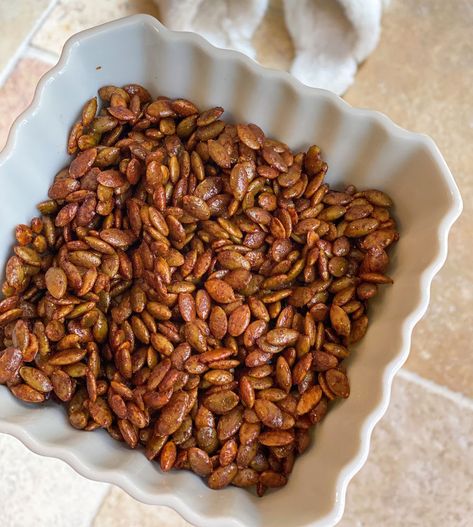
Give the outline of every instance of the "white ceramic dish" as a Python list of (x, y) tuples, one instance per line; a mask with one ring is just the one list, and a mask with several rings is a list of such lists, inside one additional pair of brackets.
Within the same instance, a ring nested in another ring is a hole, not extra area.
[(203, 108), (218, 105), (225, 106), (227, 118), (258, 123), (267, 133), (299, 149), (318, 143), (329, 165), (328, 181), (334, 185), (350, 182), (361, 188), (375, 187), (386, 190), (394, 199), (402, 237), (396, 248), (392, 268), (395, 286), (387, 288), (371, 308), (371, 326), (349, 365), (352, 397), (334, 408), (316, 432), (315, 443), (296, 464), (287, 488), (259, 499), (235, 487), (214, 493), (189, 471), (163, 474), (138, 451), (128, 450), (101, 432), (85, 433), (74, 430), (66, 423), (63, 410), (54, 404), (34, 409), (15, 400), (5, 388), (0, 388), (0, 431), (12, 434), (37, 453), (62, 459), (84, 476), (116, 484), (144, 503), (170, 506), (199, 527), (293, 527), (333, 525), (342, 517), (347, 484), (367, 459), (371, 431), (388, 407), (392, 379), (408, 356), (412, 329), (427, 309), (431, 281), (446, 260), (448, 231), (462, 209), (461, 197), (452, 176), (431, 138), (402, 130), (382, 114), (353, 108), (329, 92), (307, 88), (285, 73), (266, 70), (237, 53), (215, 49), (196, 35), (170, 32), (149, 16), (139, 15), (100, 26), (77, 35), (67, 42), (59, 63), (40, 81), (32, 106), (16, 120), (0, 160), (2, 191), (0, 260), (3, 266), (12, 242), (12, 228), (35, 215), (35, 204), (44, 199), (54, 174), (66, 164), (65, 140), (82, 104), (102, 85), (138, 82), (155, 93), (190, 98)]

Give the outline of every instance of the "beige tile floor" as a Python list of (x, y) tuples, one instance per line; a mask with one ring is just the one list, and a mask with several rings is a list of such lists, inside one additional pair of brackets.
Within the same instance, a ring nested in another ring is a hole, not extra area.
[(159, 11), (152, 0), (59, 0), (48, 18), (33, 38), (33, 45), (53, 53), (59, 54), (66, 39), (77, 32), (105, 22), (138, 13), (146, 13), (159, 17)]
[[(456, 178), (464, 197), (465, 212), (452, 231), (449, 256), (446, 265), (434, 282), (430, 310), (415, 330), (410, 358), (395, 383), (391, 408), (374, 432), (372, 449), (367, 464), (349, 486), (346, 513), (340, 525), (344, 527), (399, 526), (456, 527), (473, 525), (473, 362), (471, 358), (473, 331), (470, 316), (473, 293), (472, 238), (473, 232), (473, 203), (471, 147), (473, 136), (473, 107), (469, 101), (473, 80), (473, 7), (469, 0), (446, 2), (439, 0), (393, 0), (383, 19), (383, 31), (380, 45), (360, 69), (355, 82), (344, 98), (352, 104), (382, 110), (402, 126), (430, 134), (440, 147)], [(151, 0), (112, 1), (108, 0), (59, 0), (32, 39), (33, 47), (0, 89), (0, 150), (11, 122), (31, 98), (38, 79), (50, 66), (37, 58), (43, 50), (53, 56), (58, 54), (65, 39), (76, 31), (135, 12), (159, 13)], [(144, 506), (113, 487), (95, 520), (94, 527), (123, 527), (131, 525), (172, 527), (188, 525), (169, 509)], [(270, 67), (289, 68), (293, 55), (293, 48), (282, 18), (281, 2), (272, 0), (266, 16), (253, 38), (259, 60)], [(22, 40), (17, 36), (27, 34), (42, 11), (39, 7), (36, 14), (20, 19), (17, 30), (10, 31), (0, 39), (0, 69)], [(17, 0), (14, 8), (30, 14), (40, 3), (32, 0)], [(0, 2), (0, 21), (5, 2)]]
[(0, 89), (0, 114), (3, 118), (0, 122), (0, 150), (6, 142), (9, 129), (12, 122), (25, 108), (30, 102), (33, 96), (36, 85), (41, 76), (50, 69), (50, 65), (36, 59), (26, 57), (19, 60), (11, 74)]
[(109, 485), (85, 479), (60, 460), (42, 457), (31, 452), (16, 439), (6, 434), (0, 434), (0, 502), (2, 506), (0, 516), (0, 526), (8, 527), (89, 527), (109, 490)]
[(26, 38), (38, 27), (45, 15), (47, 15), (48, 7), (52, 5), (52, 0), (38, 0), (26, 2), (22, 0), (16, 1), (2, 0), (0, 3), (0, 15), (1, 29), (2, 33), (0, 39), (0, 78), (2, 77), (1, 72), (8, 70), (19, 51)]

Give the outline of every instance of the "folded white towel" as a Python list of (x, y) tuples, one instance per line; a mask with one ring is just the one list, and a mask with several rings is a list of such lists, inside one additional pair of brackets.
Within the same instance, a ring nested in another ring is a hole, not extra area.
[(200, 34), (215, 46), (230, 49), (235, 49), (255, 59), (255, 51), (251, 43), (251, 39), (256, 29), (259, 25), (267, 8), (268, 0), (155, 0), (159, 8), (162, 22), (169, 28), (182, 31), (192, 31)]
[[(288, 29), (294, 43), (295, 57), (290, 72), (305, 84), (331, 90), (339, 94), (343, 93), (353, 81), (358, 66), (375, 48), (379, 39), (382, 9), (390, 0), (283, 0), (284, 12)], [(236, 49), (255, 59), (255, 52), (251, 40), (266, 11), (268, 0), (155, 0), (159, 7), (163, 23), (172, 29), (197, 32), (218, 47)]]
[(328, 89), (341, 94), (352, 84), (358, 65), (371, 53), (378, 43), (382, 8), (382, 0), (283, 0), (287, 27), (293, 40), (296, 51), (291, 73), (305, 84)]

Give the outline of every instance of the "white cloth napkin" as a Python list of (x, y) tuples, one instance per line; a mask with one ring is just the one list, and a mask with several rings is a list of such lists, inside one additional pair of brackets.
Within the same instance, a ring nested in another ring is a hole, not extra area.
[[(295, 57), (290, 72), (306, 85), (329, 89), (341, 95), (352, 84), (358, 66), (375, 48), (379, 39), (382, 10), (390, 0), (282, 0), (286, 25), (294, 43)], [(255, 50), (252, 45), (252, 37), (264, 16), (269, 0), (155, 0), (160, 10), (162, 22), (172, 29), (199, 33), (217, 47), (238, 50), (255, 59)]]

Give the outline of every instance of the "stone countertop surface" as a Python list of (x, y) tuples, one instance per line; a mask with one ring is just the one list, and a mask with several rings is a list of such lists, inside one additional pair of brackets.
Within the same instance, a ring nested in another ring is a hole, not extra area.
[[(444, 1), (440, 0), (392, 0), (384, 15), (381, 39), (378, 47), (359, 69), (355, 82), (344, 97), (351, 105), (380, 110), (403, 127), (428, 134), (435, 140), (455, 176), (464, 200), (464, 212), (450, 233), (448, 261), (434, 281), (429, 310), (414, 332), (410, 357), (394, 382), (391, 406), (374, 432), (370, 454), (365, 466), (349, 485), (346, 512), (339, 526), (345, 527), (370, 527), (376, 525), (391, 527), (469, 527), (473, 520), (473, 326), (470, 321), (473, 292), (473, 180), (468, 172), (472, 170), (473, 110), (470, 93), (473, 85), (473, 4), (471, 0)], [(189, 524), (168, 508), (142, 505), (117, 488), (84, 479), (62, 462), (34, 455), (12, 437), (0, 434), (0, 503), (8, 504), (2, 513), (1, 527), (53, 527), (72, 526), (117, 527), (140, 526), (181, 527)], [(17, 0), (13, 2), (0, 1), (0, 20), (3, 26), (0, 41), (0, 150), (4, 145), (10, 124), (31, 100), (37, 81), (55, 62), (66, 38), (78, 31), (125, 15), (144, 12), (160, 17), (153, 0)], [(267, 13), (254, 38), (258, 60), (268, 66), (287, 69), (293, 58), (293, 47), (285, 26), (280, 0), (271, 0)]]

